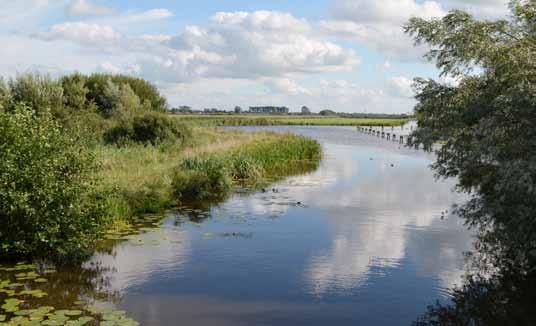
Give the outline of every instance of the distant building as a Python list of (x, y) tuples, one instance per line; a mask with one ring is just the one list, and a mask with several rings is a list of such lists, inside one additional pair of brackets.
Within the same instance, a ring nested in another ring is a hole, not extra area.
[(264, 107), (250, 107), (249, 110), (250, 113), (258, 113), (273, 114), (273, 113), (288, 114), (289, 112), (289, 108), (285, 107), (266, 106)]

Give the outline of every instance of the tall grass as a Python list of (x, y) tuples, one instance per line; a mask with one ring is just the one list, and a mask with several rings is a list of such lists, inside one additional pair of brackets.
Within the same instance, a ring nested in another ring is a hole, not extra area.
[(184, 158), (175, 171), (173, 186), (177, 198), (188, 200), (202, 200), (225, 195), (231, 188), (233, 183), (246, 183), (250, 184), (261, 183), (268, 178), (275, 178), (293, 173), (306, 165), (310, 166), (319, 161), (321, 153), (319, 144), (315, 141), (301, 136), (286, 134), (265, 133), (261, 138), (248, 142), (237, 148), (224, 152), (212, 153)]
[(114, 220), (126, 220), (130, 217), (145, 213), (157, 213), (180, 201), (191, 201), (223, 198), (232, 192), (233, 186), (242, 183), (252, 184), (265, 181), (266, 179), (298, 172), (306, 165), (310, 166), (318, 163), (321, 153), (319, 143), (304, 137), (288, 134), (279, 134), (266, 132), (258, 133), (247, 133), (238, 131), (207, 128), (193, 128), (191, 140), (183, 146), (164, 144), (158, 146), (130, 145), (126, 147), (100, 146), (96, 149), (96, 153), (102, 164), (100, 175), (104, 190), (110, 193), (107, 199), (110, 214)]

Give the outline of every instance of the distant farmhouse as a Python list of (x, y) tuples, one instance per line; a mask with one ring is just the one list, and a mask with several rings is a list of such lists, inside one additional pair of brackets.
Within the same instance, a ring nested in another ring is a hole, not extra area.
[(285, 107), (284, 107), (264, 106), (266, 107), (250, 107), (249, 110), (250, 113), (262, 113), (273, 114), (273, 113), (288, 114), (289, 112), (289, 108)]

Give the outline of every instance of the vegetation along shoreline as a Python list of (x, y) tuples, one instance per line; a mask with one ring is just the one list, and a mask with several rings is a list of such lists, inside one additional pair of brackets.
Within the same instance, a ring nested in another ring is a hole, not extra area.
[(3, 158), (0, 164), (0, 255), (3, 260), (50, 259), (57, 263), (75, 263), (90, 257), (99, 239), (105, 238), (107, 233), (128, 227), (132, 221), (147, 213), (160, 213), (183, 201), (210, 201), (224, 199), (237, 186), (246, 184), (250, 187), (265, 183), (269, 180), (317, 166), (321, 156), (321, 147), (316, 141), (292, 134), (254, 133), (203, 127), (191, 122), (175, 119), (166, 114), (167, 104), (155, 87), (142, 79), (117, 75), (95, 74), (87, 76), (78, 73), (56, 79), (46, 76), (29, 74), (5, 81), (0, 78), (0, 150)]

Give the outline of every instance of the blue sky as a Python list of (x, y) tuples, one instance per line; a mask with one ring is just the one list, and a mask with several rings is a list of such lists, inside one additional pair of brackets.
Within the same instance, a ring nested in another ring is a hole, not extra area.
[(411, 112), (414, 103), (410, 80), (417, 76), (437, 78), (437, 69), (422, 60), (425, 47), (414, 47), (410, 38), (402, 32), (401, 25), (412, 16), (427, 18), (440, 17), (453, 8), (466, 9), (480, 18), (494, 18), (506, 15), (506, 0), (436, 0), (432, 1), (400, 0), (292, 0), (252, 1), (238, 0), (158, 1), (44, 0), (0, 0), (0, 41), (4, 45), (0, 49), (0, 75), (9, 77), (29, 71), (60, 75), (76, 71), (122, 73), (143, 77), (156, 84), (172, 106), (187, 105), (200, 109), (207, 107), (229, 109), (237, 105), (245, 107), (252, 105), (286, 105), (296, 112), (304, 104), (316, 111), (327, 109), (346, 112), (373, 112), (396, 113)]

